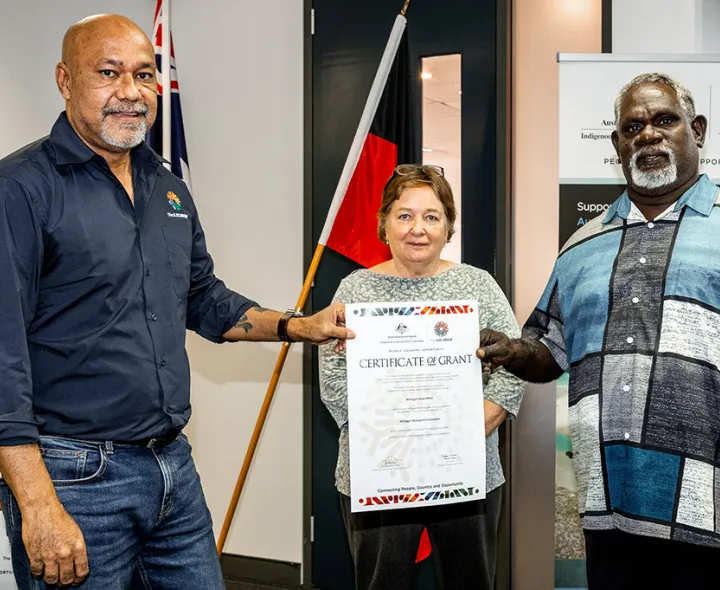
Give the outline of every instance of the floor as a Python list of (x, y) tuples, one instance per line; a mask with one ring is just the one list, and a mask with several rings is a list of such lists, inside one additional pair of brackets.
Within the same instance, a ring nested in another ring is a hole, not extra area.
[(226, 580), (226, 590), (295, 590), (297, 589), (287, 586), (268, 585), (249, 582), (244, 582), (232, 580)]

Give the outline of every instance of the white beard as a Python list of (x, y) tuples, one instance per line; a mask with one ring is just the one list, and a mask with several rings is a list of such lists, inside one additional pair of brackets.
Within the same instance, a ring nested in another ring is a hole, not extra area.
[(644, 154), (641, 152), (635, 153), (632, 157), (629, 164), (632, 182), (638, 187), (648, 189), (656, 189), (664, 187), (674, 183), (677, 179), (677, 165), (675, 155), (671, 150), (663, 150), (669, 159), (669, 163), (663, 168), (658, 170), (645, 171), (638, 169), (636, 160)]
[(139, 145), (144, 139), (147, 132), (147, 121), (145, 116), (137, 123), (122, 124), (122, 128), (132, 131), (131, 135), (122, 138), (111, 135), (107, 127), (103, 124), (100, 131), (100, 137), (108, 144), (123, 149), (130, 149)]

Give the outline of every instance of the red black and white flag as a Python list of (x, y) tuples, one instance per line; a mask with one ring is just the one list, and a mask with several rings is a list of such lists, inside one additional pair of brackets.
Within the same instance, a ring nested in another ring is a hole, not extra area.
[(377, 238), (377, 212), (380, 207), (383, 188), (397, 165), (417, 162), (419, 154), (410, 68), (407, 34), (407, 29), (402, 37), (380, 101), (353, 175), (350, 181), (327, 242), (327, 246), (365, 267), (371, 267), (391, 258), (389, 248)]

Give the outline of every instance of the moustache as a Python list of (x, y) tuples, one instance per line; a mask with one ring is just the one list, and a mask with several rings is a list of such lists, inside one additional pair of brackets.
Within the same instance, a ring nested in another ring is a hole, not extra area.
[(103, 118), (115, 113), (126, 112), (138, 113), (143, 116), (146, 116), (149, 110), (147, 104), (131, 103), (118, 103), (120, 104), (110, 105), (102, 109)]
[(669, 148), (657, 147), (644, 147), (639, 149), (632, 154), (632, 162), (636, 163), (639, 158), (662, 155), (671, 157), (675, 154)]

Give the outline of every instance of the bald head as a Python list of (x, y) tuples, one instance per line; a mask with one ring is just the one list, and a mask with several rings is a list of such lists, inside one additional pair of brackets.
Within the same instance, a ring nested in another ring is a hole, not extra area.
[(105, 14), (87, 17), (72, 25), (67, 31), (64, 37), (62, 47), (62, 61), (70, 67), (74, 67), (80, 57), (95, 49), (94, 44), (100, 43), (109, 38), (124, 38), (140, 44), (145, 44), (151, 53), (153, 52), (152, 44), (140, 27), (128, 18), (120, 15)]
[(69, 28), (63, 40), (61, 61), (56, 67), (56, 81), (65, 101), (68, 119), (80, 138), (94, 150), (107, 158), (113, 154), (123, 155), (140, 143), (155, 120), (157, 105), (157, 87), (154, 48), (141, 28), (125, 17), (118, 15), (98, 15), (83, 19)]

